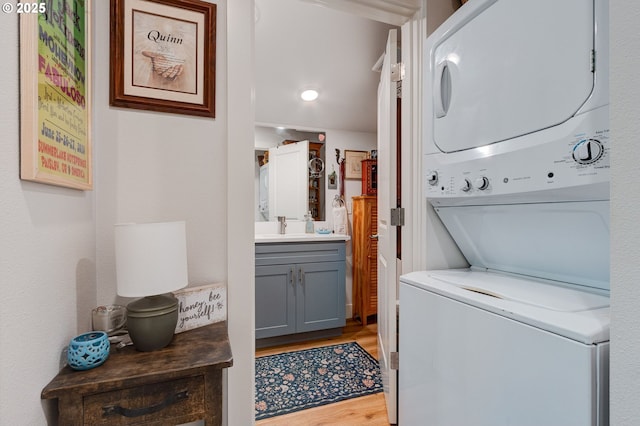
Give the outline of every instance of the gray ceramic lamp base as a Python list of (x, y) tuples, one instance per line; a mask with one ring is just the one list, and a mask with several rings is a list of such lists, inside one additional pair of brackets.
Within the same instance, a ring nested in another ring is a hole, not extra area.
[(150, 296), (139, 299), (127, 305), (127, 327), (132, 341), (135, 348), (140, 351), (152, 351), (164, 348), (172, 341), (177, 323), (178, 315), (178, 300), (168, 293), (163, 295)]

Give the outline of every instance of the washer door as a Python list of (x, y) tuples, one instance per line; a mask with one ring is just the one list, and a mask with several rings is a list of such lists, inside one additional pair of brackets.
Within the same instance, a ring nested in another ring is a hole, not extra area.
[(427, 86), (432, 88), (431, 100), (433, 104), (433, 140), (441, 152), (454, 152), (486, 145), (520, 136), (559, 124), (574, 116), (591, 94), (594, 84), (592, 57), (594, 49), (594, 20), (593, 1), (589, 0), (497, 0), (486, 0), (466, 5), (432, 35), (426, 46), (429, 57)]

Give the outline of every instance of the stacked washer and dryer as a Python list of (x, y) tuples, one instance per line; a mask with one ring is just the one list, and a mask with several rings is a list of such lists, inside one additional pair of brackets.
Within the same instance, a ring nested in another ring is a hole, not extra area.
[[(425, 50), (424, 163), (427, 200), (469, 264), (469, 268), (417, 271), (400, 277), (399, 422), (402, 426), (608, 426), (609, 290), (609, 178), (610, 148), (608, 95), (608, 0), (470, 0), (427, 39)], [(427, 235), (429, 251), (439, 242)]]

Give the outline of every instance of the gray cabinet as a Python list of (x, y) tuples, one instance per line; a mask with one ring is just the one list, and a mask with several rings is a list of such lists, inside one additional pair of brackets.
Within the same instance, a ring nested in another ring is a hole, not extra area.
[(256, 340), (280, 336), (295, 335), (296, 339), (305, 337), (299, 333), (317, 332), (323, 330), (336, 330), (345, 325), (345, 242), (311, 242), (309, 243), (278, 243), (256, 244), (255, 267), (256, 280), (255, 309)]

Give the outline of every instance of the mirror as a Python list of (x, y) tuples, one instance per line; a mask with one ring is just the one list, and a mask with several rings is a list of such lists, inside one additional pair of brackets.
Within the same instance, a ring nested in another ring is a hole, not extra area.
[(275, 221), (277, 216), (284, 216), (292, 220), (304, 220), (305, 213), (310, 212), (314, 221), (325, 221), (325, 143), (326, 133), (321, 131), (309, 131), (263, 125), (257, 125), (255, 129), (255, 180), (256, 204), (255, 221)]

